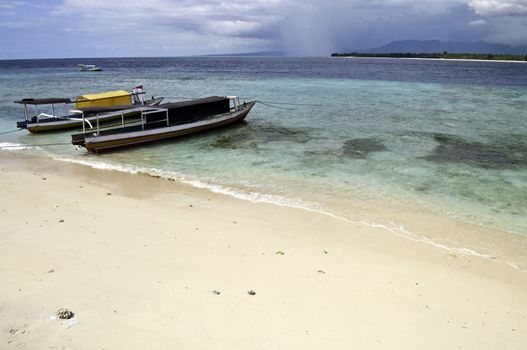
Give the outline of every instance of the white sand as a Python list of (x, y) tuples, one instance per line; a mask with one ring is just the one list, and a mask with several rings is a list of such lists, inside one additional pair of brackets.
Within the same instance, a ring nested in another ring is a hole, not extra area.
[[(28, 159), (2, 155), (0, 159), (0, 349), (420, 349), (525, 349), (527, 342), (527, 274), (491, 260), (470, 256), (458, 256), (425, 244), (402, 239), (386, 231), (348, 223), (321, 214), (264, 204), (256, 204), (196, 189), (173, 182), (142, 176), (103, 171), (37, 158)], [(77, 323), (68, 328), (68, 321), (48, 320), (61, 306), (72, 309)]]

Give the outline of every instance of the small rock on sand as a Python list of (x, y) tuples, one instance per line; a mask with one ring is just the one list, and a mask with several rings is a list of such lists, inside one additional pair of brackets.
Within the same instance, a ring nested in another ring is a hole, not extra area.
[(256, 294), (254, 290), (249, 290), (247, 293), (250, 295), (255, 295)]
[(61, 219), (60, 218), (59, 223), (63, 223), (64, 221), (65, 220)]
[(218, 292), (220, 291), (214, 290), (213, 289), (212, 294), (216, 295), (220, 295), (222, 293)]
[(69, 319), (73, 318), (75, 314), (70, 310), (65, 308), (61, 308), (56, 311), (56, 315), (58, 319)]

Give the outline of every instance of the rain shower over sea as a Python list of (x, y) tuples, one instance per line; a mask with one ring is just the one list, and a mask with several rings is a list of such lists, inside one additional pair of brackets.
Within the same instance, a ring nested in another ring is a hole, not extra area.
[(319, 211), (347, 220), (381, 227), (409, 238), (422, 240), (451, 249), (463, 249), (490, 256), (525, 255), (525, 244), (511, 244), (503, 249), (495, 245), (496, 241), (524, 242), (527, 235), (527, 64), (506, 62), (473, 62), (384, 59), (212, 57), (186, 58), (139, 58), (93, 59), (89, 62), (105, 68), (102, 72), (90, 73), (76, 71), (77, 65), (86, 61), (71, 59), (0, 61), (0, 132), (14, 129), (16, 121), (23, 118), (23, 109), (12, 101), (26, 97), (67, 97), (133, 87), (141, 83), (149, 95), (164, 96), (167, 102), (214, 95), (238, 95), (243, 100), (265, 101), (255, 107), (243, 124), (167, 142), (100, 155), (89, 154), (70, 145), (39, 145), (69, 142), (69, 132), (33, 135), (23, 131), (0, 135), (0, 151), (44, 156), (99, 168), (161, 176), (253, 201), (261, 201)]

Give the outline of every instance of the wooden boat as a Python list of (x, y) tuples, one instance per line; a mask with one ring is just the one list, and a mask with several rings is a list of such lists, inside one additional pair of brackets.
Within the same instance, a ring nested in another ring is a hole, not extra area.
[(72, 135), (72, 144), (84, 147), (89, 151), (98, 153), (123, 147), (127, 147), (191, 134), (232, 124), (244, 120), (256, 102), (241, 103), (237, 97), (224, 97), (212, 96), (205, 98), (180, 102), (163, 104), (156, 107), (140, 107), (140, 117), (138, 121), (127, 123), (123, 120), (120, 126), (105, 128), (86, 129), (80, 134)]
[[(73, 101), (68, 98), (50, 98), (38, 99), (28, 98), (16, 101), (15, 103), (24, 104), (25, 120), (17, 122), (17, 128), (24, 128), (33, 133), (64, 130), (66, 129), (81, 128), (84, 122), (91, 128), (91, 122), (97, 120), (96, 116), (100, 114), (99, 122), (103, 123), (122, 118), (121, 114), (109, 113), (113, 112), (132, 109), (138, 106), (154, 106), (159, 105), (162, 101), (164, 97), (153, 98), (147, 100), (142, 96), (146, 93), (141, 90), (138, 92), (115, 91), (99, 94), (91, 94), (79, 96)], [(60, 104), (68, 105), (74, 103), (78, 109), (69, 110), (63, 115), (55, 115), (55, 105)], [(43, 105), (50, 107), (50, 114), (46, 113), (39, 113), (38, 108)], [(28, 106), (35, 106), (36, 112), (34, 116), (29, 117), (28, 110)], [(125, 117), (131, 114), (129, 112)]]
[(101, 71), (103, 69), (95, 65), (91, 64), (79, 64), (79, 67), (80, 71), (94, 72)]

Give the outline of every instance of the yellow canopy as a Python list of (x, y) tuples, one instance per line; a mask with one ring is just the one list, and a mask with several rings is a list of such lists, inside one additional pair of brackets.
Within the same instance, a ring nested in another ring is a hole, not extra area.
[(123, 90), (116, 90), (118, 91), (113, 91), (96, 94), (87, 94), (80, 96), (76, 98), (76, 108), (100, 106), (128, 105), (132, 104), (132, 97), (131, 93)]

